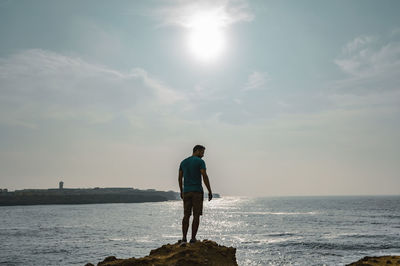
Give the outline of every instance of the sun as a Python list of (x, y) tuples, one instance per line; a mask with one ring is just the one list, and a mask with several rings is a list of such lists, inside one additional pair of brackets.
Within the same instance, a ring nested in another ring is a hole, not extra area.
[(223, 26), (219, 17), (215, 13), (211, 12), (199, 12), (193, 16), (189, 25), (188, 44), (189, 50), (194, 57), (200, 61), (205, 62), (209, 62), (215, 60), (222, 55), (226, 47), (226, 43), (225, 36), (223, 30)]

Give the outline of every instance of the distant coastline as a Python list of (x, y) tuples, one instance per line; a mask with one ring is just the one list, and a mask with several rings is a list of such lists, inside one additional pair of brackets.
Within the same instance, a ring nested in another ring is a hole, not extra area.
[[(11, 191), (5, 190), (0, 190), (0, 206), (34, 205), (67, 204), (91, 204), (114, 203), (133, 203), (156, 202), (160, 202), (180, 199), (180, 193), (173, 191), (160, 191), (153, 189), (148, 189), (144, 190), (126, 187), (118, 188), (119, 187), (103, 188), (63, 188), (63, 182), (60, 181), (59, 188), (47, 189), (27, 189)], [(215, 198), (221, 197), (218, 194), (213, 194)]]
[(171, 200), (177, 200), (179, 197), (179, 193), (172, 191), (159, 191), (152, 189), (143, 190), (125, 187), (119, 188), (101, 188), (97, 187), (93, 188), (64, 188), (64, 182), (60, 180), (58, 188), (50, 189), (28, 189), (18, 190), (11, 192), (5, 189), (0, 190), (0, 206), (32, 205), (65, 204), (90, 204), (113, 203), (132, 203), (155, 202), (159, 202)]

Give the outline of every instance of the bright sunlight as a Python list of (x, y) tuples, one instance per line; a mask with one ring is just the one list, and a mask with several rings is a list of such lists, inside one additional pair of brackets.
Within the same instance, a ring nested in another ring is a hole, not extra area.
[(226, 43), (224, 33), (222, 30), (223, 27), (222, 20), (215, 12), (202, 12), (195, 14), (191, 20), (189, 28), (190, 32), (188, 38), (188, 42), (189, 50), (197, 60), (201, 61), (206, 62), (214, 61), (224, 52)]

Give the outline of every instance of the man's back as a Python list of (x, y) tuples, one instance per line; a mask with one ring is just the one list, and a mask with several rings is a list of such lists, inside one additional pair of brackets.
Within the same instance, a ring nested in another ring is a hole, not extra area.
[(180, 165), (180, 170), (184, 172), (183, 173), (184, 179), (183, 192), (189, 192), (194, 191), (203, 192), (202, 183), (201, 173), (200, 169), (206, 169), (205, 162), (200, 158), (196, 156), (190, 156), (182, 161)]

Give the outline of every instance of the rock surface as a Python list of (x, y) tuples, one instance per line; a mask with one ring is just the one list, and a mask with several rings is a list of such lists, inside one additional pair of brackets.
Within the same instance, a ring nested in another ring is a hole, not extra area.
[(400, 256), (381, 256), (379, 257), (365, 257), (362, 259), (358, 261), (347, 265), (348, 266), (383, 266), (381, 265), (389, 266), (400, 265)]
[(96, 265), (101, 266), (122, 265), (126, 266), (133, 265), (152, 265), (156, 266), (163, 265), (172, 265), (179, 266), (196, 265), (225, 266), (238, 265), (236, 261), (236, 249), (232, 247), (227, 247), (219, 245), (215, 242), (208, 240), (202, 240), (204, 241), (199, 241), (193, 244), (180, 245), (179, 243), (164, 245), (158, 249), (152, 250), (148, 256), (141, 258), (118, 259), (113, 256), (108, 257)]
[[(128, 266), (132, 265), (137, 266), (148, 266), (152, 265), (157, 266), (165, 265), (184, 266), (208, 265), (211, 266), (237, 266), (236, 255), (236, 248), (219, 245), (216, 242), (208, 240), (203, 240), (195, 243), (182, 245), (178, 243), (164, 245), (158, 249), (152, 250), (148, 256), (141, 258), (118, 259), (114, 256), (110, 256), (97, 264), (99, 266), (112, 266), (119, 265)], [(378, 257), (365, 257), (356, 262), (346, 265), (349, 266), (391, 266), (400, 265), (400, 256), (382, 256)], [(89, 263), (85, 266), (94, 266), (93, 264)]]

